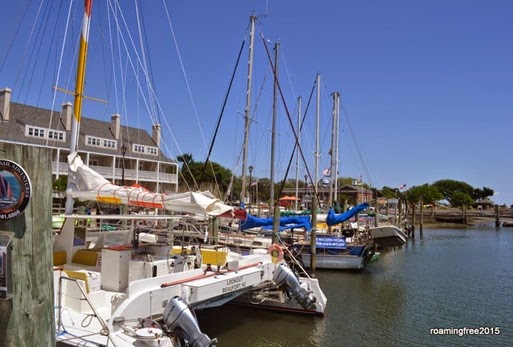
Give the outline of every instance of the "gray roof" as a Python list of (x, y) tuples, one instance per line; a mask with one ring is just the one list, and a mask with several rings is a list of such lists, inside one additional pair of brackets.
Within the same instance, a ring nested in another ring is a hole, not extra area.
[[(12, 142), (43, 146), (47, 146), (69, 149), (70, 131), (66, 131), (65, 126), (66, 119), (61, 118), (61, 112), (44, 109), (22, 104), (11, 102), (10, 107), (10, 120), (6, 121), (0, 116), (0, 141)], [(150, 135), (146, 130), (121, 125), (120, 135), (120, 139), (116, 140), (110, 121), (106, 122), (90, 118), (82, 117), (81, 119), (79, 137), (79, 150), (110, 155), (120, 155), (120, 148), (122, 143), (126, 144), (127, 150), (126, 155), (128, 156), (151, 160), (159, 160), (169, 162), (174, 162), (164, 155), (160, 149), (158, 157), (152, 155), (132, 152), (132, 144), (137, 144), (147, 146), (157, 147), (157, 145)], [(36, 138), (35, 137), (25, 136), (25, 126), (28, 125), (66, 132), (66, 142)], [(114, 149), (85, 145), (85, 136), (87, 135), (98, 137), (118, 142), (118, 148)]]

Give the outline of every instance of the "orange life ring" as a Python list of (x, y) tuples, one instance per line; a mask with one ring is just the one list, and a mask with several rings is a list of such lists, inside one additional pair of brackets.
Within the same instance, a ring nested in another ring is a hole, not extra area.
[(277, 263), (283, 260), (284, 256), (284, 252), (282, 247), (278, 244), (272, 244), (272, 245), (268, 247), (268, 254), (270, 254), (272, 258), (272, 261), (273, 263)]

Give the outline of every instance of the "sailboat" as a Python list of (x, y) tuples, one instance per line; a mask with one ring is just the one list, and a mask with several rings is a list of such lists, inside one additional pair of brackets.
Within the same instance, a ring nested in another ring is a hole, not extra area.
[(4, 207), (9, 206), (15, 202), (13, 198), (13, 192), (11, 187), (8, 181), (4, 176), (0, 174), (0, 207)]
[[(341, 235), (329, 234), (316, 234), (316, 267), (321, 269), (358, 270), (364, 269), (366, 265), (370, 262), (374, 254), (374, 249), (366, 244), (351, 244), (347, 242), (347, 237), (342, 233)], [(368, 207), (368, 203), (363, 203), (347, 211), (337, 215), (332, 208), (329, 210), (326, 220), (327, 225), (331, 227), (349, 220)], [(300, 254), (302, 260), (306, 267), (310, 265), (312, 249), (309, 241), (295, 243), (294, 247), (297, 253)]]
[[(58, 342), (76, 346), (92, 345), (137, 346), (213, 346), (218, 341), (202, 332), (194, 314), (195, 310), (219, 306), (238, 298), (253, 306), (307, 314), (324, 314), (327, 300), (316, 279), (297, 276), (280, 256), (265, 251), (244, 255), (236, 254), (221, 246), (195, 245), (174, 246), (172, 228), (178, 217), (167, 215), (77, 215), (71, 214), (74, 199), (128, 205), (202, 216), (213, 219), (233, 210), (208, 192), (191, 192), (167, 195), (159, 193), (142, 192), (138, 187), (126, 187), (113, 184), (85, 164), (78, 153), (78, 133), (84, 84), (85, 65), (92, 4), (92, 0), (85, 0), (75, 104), (75, 115), (69, 159), (69, 168), (67, 213), (61, 229), (54, 240), (54, 267), (56, 338)], [(92, 222), (103, 219), (119, 220), (127, 226), (118, 232), (100, 233), (91, 245), (85, 221)], [(153, 226), (158, 236), (154, 242), (143, 242), (138, 228), (141, 222)], [(116, 240), (109, 240), (113, 235)]]

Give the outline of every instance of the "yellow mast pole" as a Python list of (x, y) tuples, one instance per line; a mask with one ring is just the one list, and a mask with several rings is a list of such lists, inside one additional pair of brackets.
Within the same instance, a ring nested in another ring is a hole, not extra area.
[(76, 80), (74, 104), (74, 122), (71, 133), (71, 144), (70, 151), (76, 151), (78, 147), (78, 132), (81, 119), (85, 80), (86, 63), (87, 57), (88, 43), (90, 24), (92, 9), (92, 0), (84, 0), (84, 16), (83, 18), (79, 53)]
[[(84, 0), (84, 13), (82, 25), (77, 71), (74, 104), (74, 117), (72, 121), (70, 144), (70, 155), (78, 150), (78, 142), (79, 132), (82, 110), (82, 106), (84, 90), (86, 65), (88, 45), (89, 33), (92, 9), (92, 0)], [(67, 215), (73, 214), (73, 199), (71, 195), (67, 195), (65, 211)], [(68, 187), (70, 183), (68, 179)]]

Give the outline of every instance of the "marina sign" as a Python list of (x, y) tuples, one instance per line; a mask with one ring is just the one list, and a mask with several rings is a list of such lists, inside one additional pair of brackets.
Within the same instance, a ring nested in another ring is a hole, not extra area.
[(32, 196), (32, 189), (29, 177), (23, 168), (15, 162), (9, 160), (1, 159), (0, 162), (0, 220), (12, 219), (23, 213), (27, 206)]

